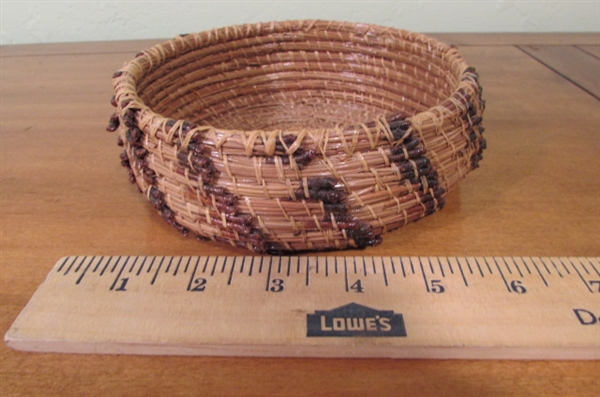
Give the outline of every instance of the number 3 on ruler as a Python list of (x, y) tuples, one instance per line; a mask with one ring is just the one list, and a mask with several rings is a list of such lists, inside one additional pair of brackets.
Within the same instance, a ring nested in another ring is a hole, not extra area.
[(282, 279), (272, 279), (271, 282), (269, 290), (272, 292), (280, 292), (284, 290), (284, 280)]

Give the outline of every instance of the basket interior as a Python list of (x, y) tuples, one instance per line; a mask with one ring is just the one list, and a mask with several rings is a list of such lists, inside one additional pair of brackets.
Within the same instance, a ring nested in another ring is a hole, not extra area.
[(367, 122), (381, 116), (388, 117), (399, 114), (411, 116), (435, 106), (452, 94), (458, 84), (458, 80), (444, 60), (444, 53), (427, 42), (395, 37), (391, 41), (386, 34), (367, 36), (354, 33), (320, 35), (300, 31), (293, 34), (284, 32), (233, 40), (195, 48), (157, 65), (138, 82), (138, 94), (143, 102), (155, 112), (171, 119), (184, 119), (198, 125), (210, 125), (220, 129), (239, 130), (293, 130), (325, 128)]

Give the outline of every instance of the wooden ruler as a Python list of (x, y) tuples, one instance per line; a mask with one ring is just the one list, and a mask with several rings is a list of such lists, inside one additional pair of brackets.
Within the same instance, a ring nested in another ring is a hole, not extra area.
[(38, 352), (187, 355), (357, 357), (516, 359), (600, 359), (600, 258), (446, 257), (319, 257), (301, 256), (279, 257), (187, 257), (87, 256), (62, 258), (54, 267), (5, 336), (6, 343), (14, 349)]

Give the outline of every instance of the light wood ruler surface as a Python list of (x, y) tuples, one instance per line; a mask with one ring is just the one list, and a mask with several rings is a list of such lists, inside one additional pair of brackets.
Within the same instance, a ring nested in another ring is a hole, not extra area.
[(208, 256), (204, 257), (76, 256), (61, 258), (6, 334), (5, 342), (14, 349), (41, 352), (129, 354), (274, 356), (440, 358), (600, 359), (600, 267), (598, 258), (502, 257), (251, 257)]

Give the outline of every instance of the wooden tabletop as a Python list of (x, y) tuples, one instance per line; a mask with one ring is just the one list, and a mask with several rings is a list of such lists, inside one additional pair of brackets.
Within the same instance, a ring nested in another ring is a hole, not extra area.
[[(488, 148), (480, 167), (449, 195), (444, 211), (384, 236), (383, 244), (365, 251), (346, 253), (359, 255), (522, 256), (600, 256), (600, 34), (437, 34), (441, 40), (457, 45), (468, 62), (479, 70), (487, 106), (484, 118)], [(5, 333), (58, 258), (67, 255), (241, 255), (247, 252), (181, 236), (165, 223), (129, 182), (119, 162), (115, 135), (104, 131), (111, 112), (111, 74), (139, 51), (161, 40), (9, 46), (0, 48), (0, 187), (1, 191), (0, 332)], [(600, 361), (544, 361), (230, 358), (43, 354), (16, 352), (1, 344), (0, 349), (0, 396), (149, 396), (154, 395), (343, 396), (481, 396), (534, 395), (555, 396), (600, 396)]]

